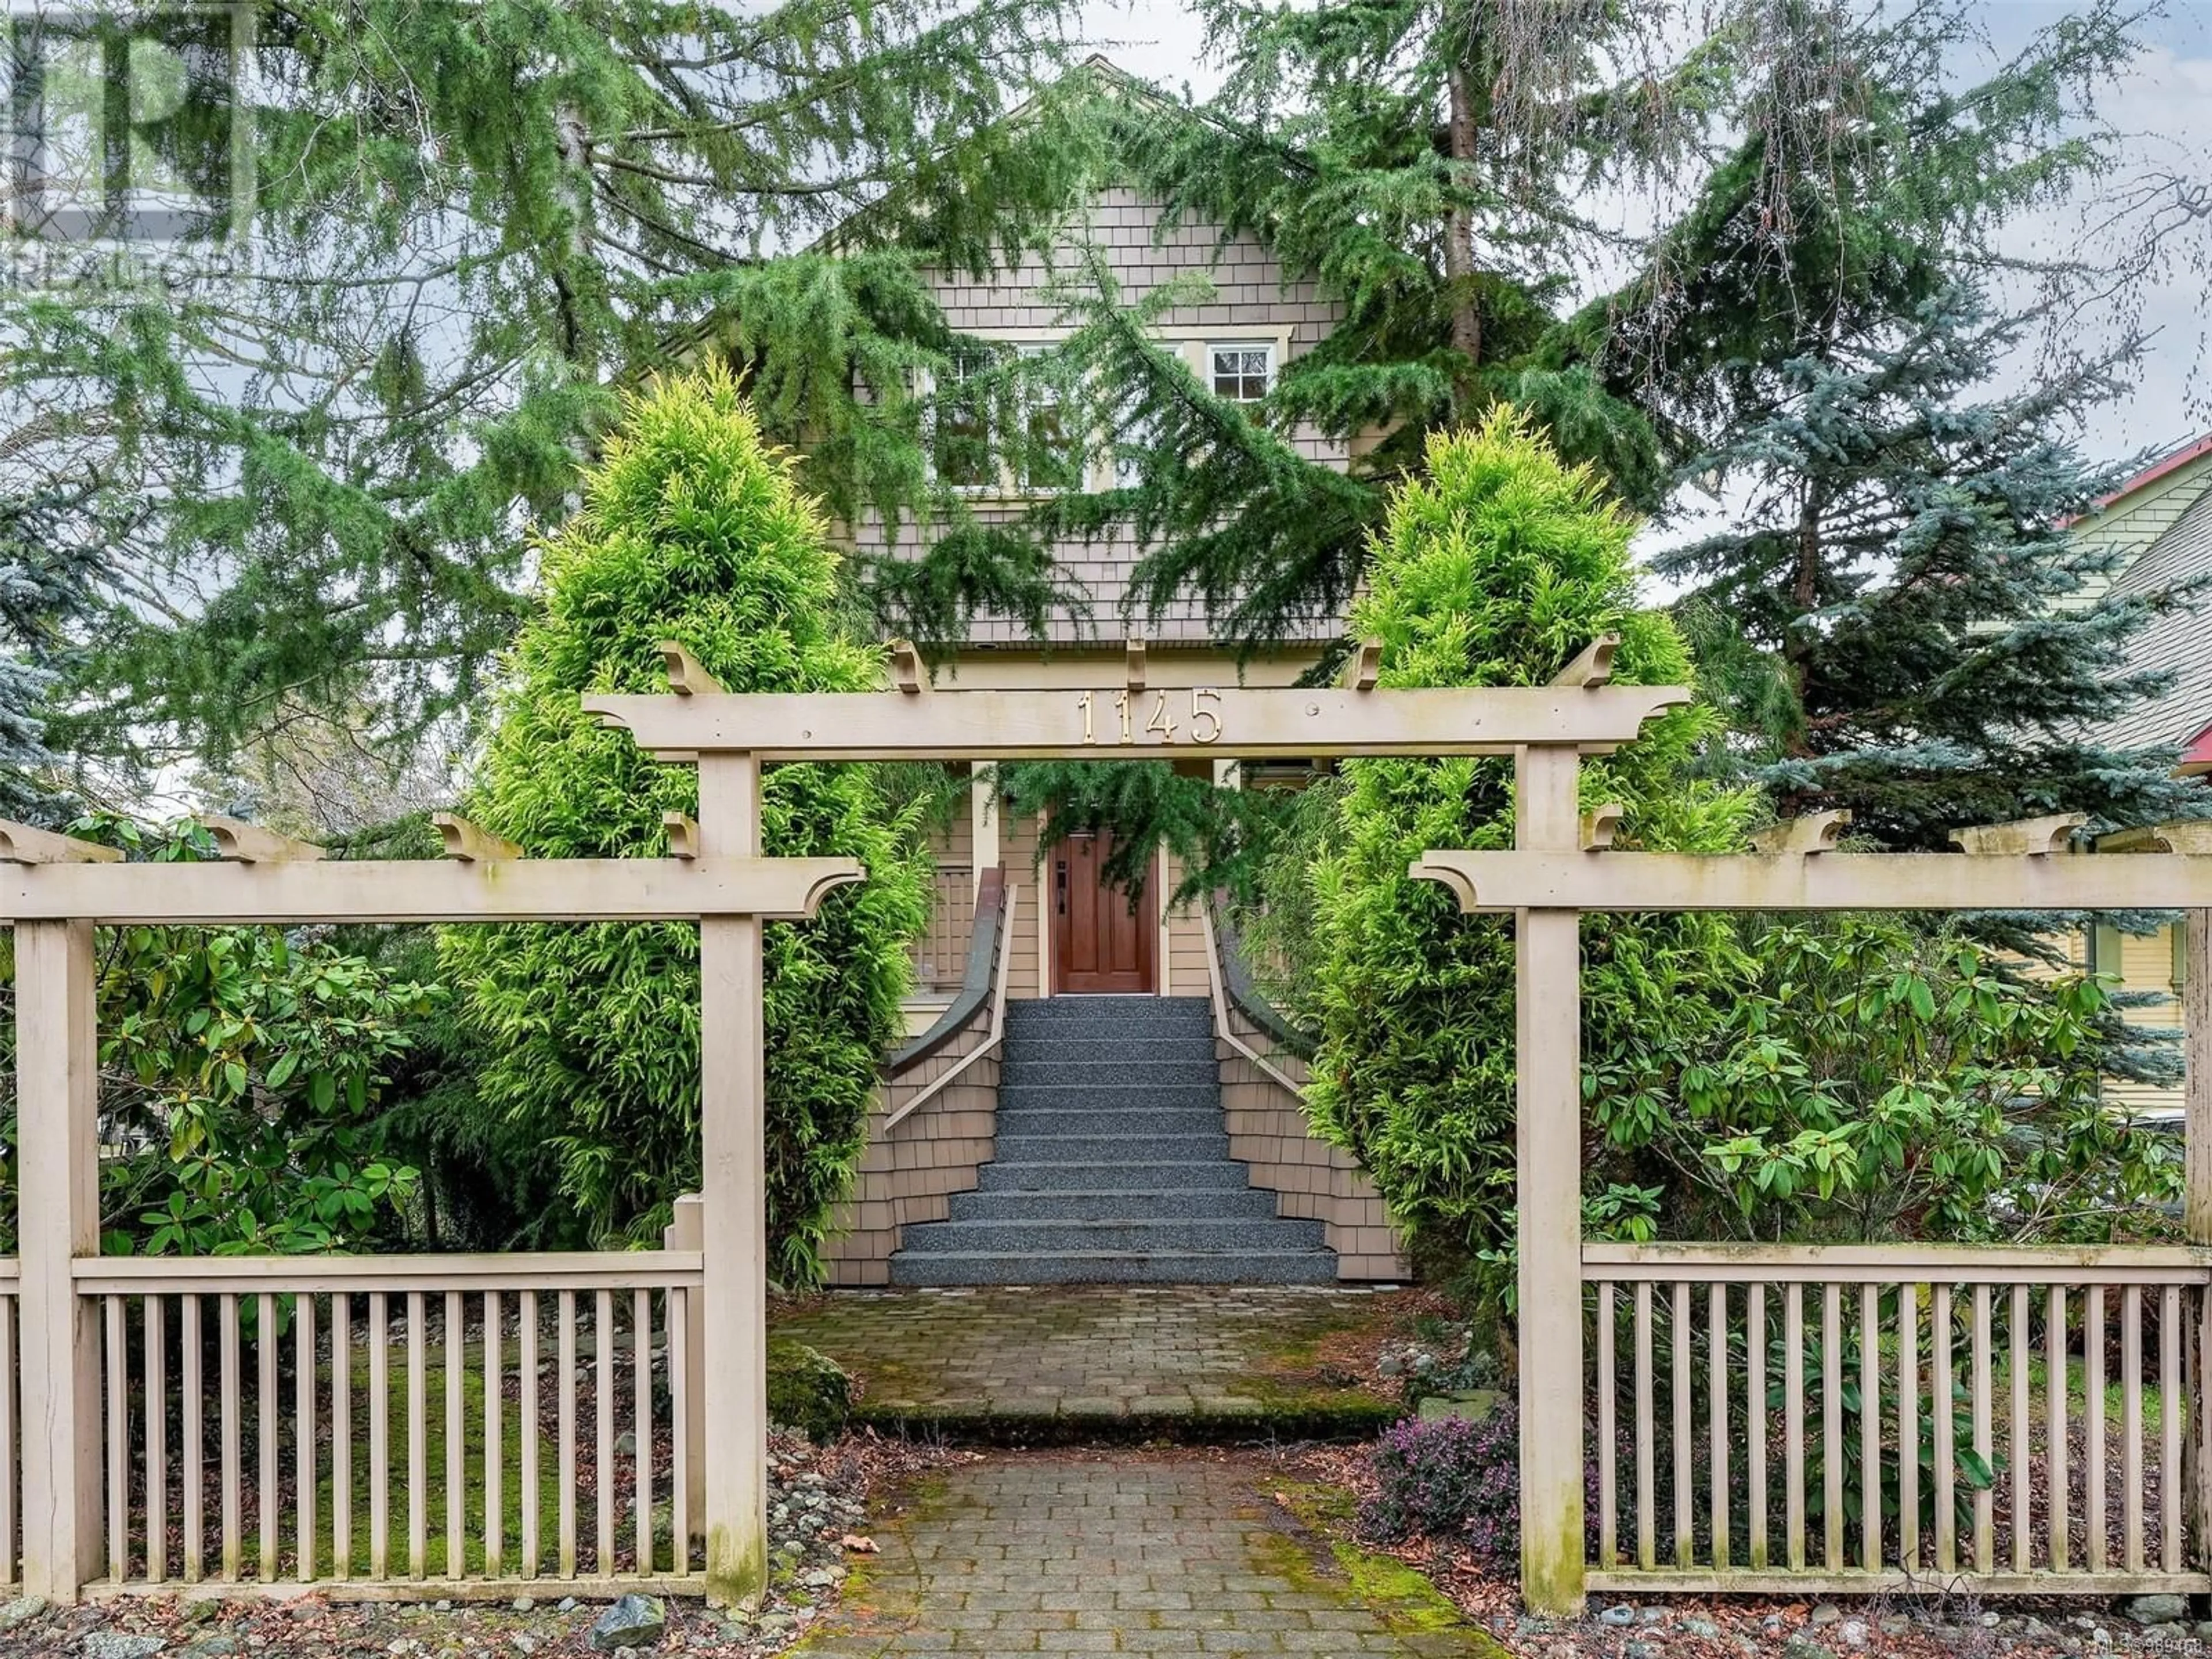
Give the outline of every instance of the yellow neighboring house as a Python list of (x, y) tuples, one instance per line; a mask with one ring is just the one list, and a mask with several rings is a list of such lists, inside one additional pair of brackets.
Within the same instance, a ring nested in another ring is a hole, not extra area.
[[(2113, 591), (2165, 587), (2212, 573), (2212, 434), (2179, 447), (2122, 484), (2072, 526), (2076, 538), (2119, 549), (2125, 560), (2108, 580)], [(2212, 775), (2212, 614), (2203, 606), (2177, 610), (2150, 621), (2130, 648), (2130, 666), (2170, 668), (2176, 676), (2169, 690), (2095, 729), (2098, 739), (2114, 745), (2174, 744), (2182, 753), (2178, 770), (2185, 775)], [(2127, 1012), (2130, 1022), (2147, 1028), (2179, 1028), (2183, 967), (2177, 926), (2136, 937), (2102, 927), (2071, 941), (2075, 963), (2118, 975), (2124, 990), (2152, 993), (2154, 1000)], [(2153, 1116), (2180, 1116), (2181, 1090), (2107, 1079), (2106, 1098)]]

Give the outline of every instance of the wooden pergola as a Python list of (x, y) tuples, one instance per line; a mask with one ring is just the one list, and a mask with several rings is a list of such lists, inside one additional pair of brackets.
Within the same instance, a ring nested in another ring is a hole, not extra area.
[[(97, 924), (696, 921), (701, 930), (702, 1192), (695, 1270), (704, 1310), (689, 1415), (700, 1427), (695, 1514), (704, 1513), (707, 1593), (720, 1601), (751, 1601), (767, 1584), (763, 922), (810, 915), (827, 890), (866, 875), (853, 860), (762, 856), (762, 771), (778, 762), (1139, 758), (1513, 756), (1517, 825), (1513, 852), (1431, 851), (1412, 873), (1448, 883), (1466, 907), (1516, 915), (1523, 1589), (1535, 1608), (1571, 1611), (1583, 1597), (1584, 1249), (1581, 1235), (1579, 917), (1584, 910), (2183, 908), (2191, 910), (2190, 997), (2201, 1017), (2212, 976), (2201, 911), (2212, 904), (2212, 856), (2194, 848), (2088, 860), (2053, 855), (2064, 826), (2051, 823), (1970, 833), (1967, 856), (1863, 856), (1832, 852), (1832, 823), (1794, 825), (1757, 855), (1695, 859), (1608, 850), (1618, 811), (1580, 801), (1580, 759), (1634, 740), (1648, 720), (1690, 699), (1688, 689), (1609, 684), (1610, 641), (1598, 641), (1544, 688), (1381, 690), (1370, 650), (1334, 690), (1148, 687), (1141, 651), (1131, 652), (1124, 684), (1071, 690), (933, 690), (909, 652), (894, 653), (892, 689), (874, 694), (736, 696), (723, 692), (679, 647), (667, 646), (671, 695), (586, 696), (584, 706), (659, 760), (697, 767), (698, 815), (671, 821), (672, 858), (537, 860), (456, 819), (446, 823), (448, 862), (338, 862), (249, 826), (215, 820), (223, 864), (119, 865), (106, 849), (15, 826), (1, 826), (0, 919), (16, 927), (21, 1158), (21, 1406), (39, 1439), (23, 1448), (24, 1577), (33, 1592), (67, 1600), (95, 1578), (102, 1555), (100, 1333), (88, 1286), (99, 1283), (93, 929)], [(2212, 1242), (2212, 1142), (2205, 1105), (2212, 1064), (2192, 1064), (2189, 1141), (2190, 1237)], [(2191, 1059), (2202, 1061), (2212, 1022), (2192, 1018)], [(441, 1257), (413, 1260), (432, 1285)]]

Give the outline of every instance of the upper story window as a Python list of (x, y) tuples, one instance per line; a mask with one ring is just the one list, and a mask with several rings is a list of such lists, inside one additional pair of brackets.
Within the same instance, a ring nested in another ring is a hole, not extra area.
[(1079, 490), (1084, 487), (1085, 465), (1080, 434), (1071, 431), (1066, 406), (1066, 387), (1050, 355), (1057, 349), (1056, 343), (1042, 343), (1021, 346), (1019, 354), (1024, 361), (1023, 409), (1026, 425), (1024, 464), (1020, 483), (1029, 491)]
[(990, 392), (986, 376), (994, 365), (993, 355), (986, 349), (957, 352), (938, 378), (938, 397), (931, 434), (930, 462), (936, 479), (955, 489), (979, 489), (999, 483), (997, 465), (990, 439)]
[(1271, 389), (1274, 369), (1275, 349), (1272, 342), (1213, 343), (1207, 347), (1208, 376), (1211, 389), (1217, 397), (1236, 402), (1257, 402), (1264, 399)]
[(1085, 484), (1085, 459), (1070, 414), (1072, 400), (1054, 356), (1057, 343), (1040, 342), (1011, 345), (983, 345), (957, 353), (938, 375), (928, 457), (933, 477), (955, 489), (989, 494), (1080, 489)]

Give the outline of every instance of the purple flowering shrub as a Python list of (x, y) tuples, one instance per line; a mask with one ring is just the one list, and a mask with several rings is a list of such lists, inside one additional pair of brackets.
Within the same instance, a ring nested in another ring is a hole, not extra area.
[(1372, 1468), (1380, 1488), (1361, 1508), (1361, 1529), (1380, 1540), (1397, 1541), (1415, 1534), (1459, 1537), (1486, 1567), (1509, 1568), (1518, 1558), (1517, 1413), (1510, 1399), (1501, 1401), (1480, 1424), (1453, 1418), (1431, 1422), (1407, 1418), (1383, 1433), (1372, 1451)]

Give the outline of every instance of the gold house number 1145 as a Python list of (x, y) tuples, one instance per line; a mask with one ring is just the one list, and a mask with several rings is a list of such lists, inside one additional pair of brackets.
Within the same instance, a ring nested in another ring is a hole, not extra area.
[[(1209, 744), (1221, 738), (1223, 727), (1218, 711), (1221, 693), (1215, 688), (1195, 688), (1190, 690), (1188, 736), (1193, 742)], [(1177, 741), (1178, 728), (1169, 708), (1170, 693), (1163, 689), (1154, 693), (1153, 705), (1141, 731), (1164, 744)], [(1118, 724), (1118, 743), (1129, 745), (1139, 741), (1132, 728), (1135, 713), (1132, 697), (1143, 696), (1123, 690), (1114, 695), (1113, 711)], [(1083, 742), (1097, 744), (1094, 717), (1096, 693), (1085, 691), (1078, 701), (1083, 720)]]

